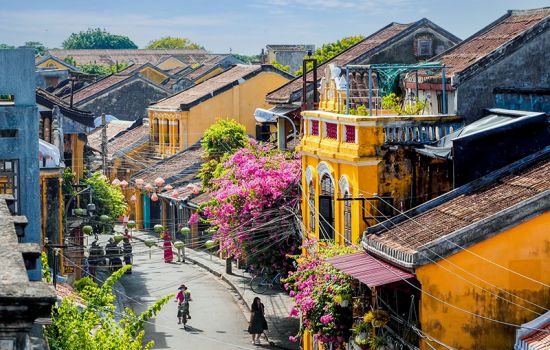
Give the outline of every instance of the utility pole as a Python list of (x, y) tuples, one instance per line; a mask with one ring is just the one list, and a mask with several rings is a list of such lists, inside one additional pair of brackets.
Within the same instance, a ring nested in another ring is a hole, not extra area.
[(102, 163), (102, 170), (104, 175), (107, 175), (107, 132), (106, 117), (104, 113), (102, 113), (101, 116), (101, 125), (102, 129), (101, 134), (101, 143)]

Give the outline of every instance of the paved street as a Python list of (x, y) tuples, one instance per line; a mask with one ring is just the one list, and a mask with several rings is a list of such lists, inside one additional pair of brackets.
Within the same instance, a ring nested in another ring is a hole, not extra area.
[[(235, 302), (234, 292), (225, 284), (201, 268), (189, 263), (177, 263), (167, 264), (163, 262), (162, 251), (159, 247), (153, 247), (151, 260), (149, 257), (149, 249), (142, 242), (135, 240), (133, 245), (135, 254), (133, 274), (124, 276), (121, 282), (129, 299), (124, 301), (138, 314), (160, 297), (177, 291), (177, 287), (184, 282), (192, 293), (193, 300), (190, 307), (192, 318), (189, 322), (187, 331), (177, 324), (177, 304), (172, 301), (168, 303), (151, 323), (145, 326), (146, 336), (145, 341), (155, 340), (155, 349), (245, 349), (259, 348), (250, 343), (250, 337), (246, 331), (248, 324), (240, 306)], [(262, 348), (268, 348), (264, 340)]]

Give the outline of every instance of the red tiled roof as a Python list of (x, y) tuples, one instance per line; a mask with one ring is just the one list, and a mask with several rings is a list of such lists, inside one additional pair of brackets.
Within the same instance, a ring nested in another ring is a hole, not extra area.
[[(106, 89), (107, 89), (120, 82), (131, 77), (130, 75), (122, 74), (112, 74), (91, 84), (84, 87), (73, 94), (73, 103), (77, 103)], [(69, 99), (70, 97), (65, 97), (65, 99)]]
[[(412, 24), (404, 24), (392, 23), (392, 24), (376, 33), (364, 39), (355, 45), (317, 67), (318, 80), (324, 74), (324, 70), (326, 65), (333, 63), (341, 66), (352, 63), (356, 59), (367, 52), (375, 48), (408, 28)], [(270, 93), (266, 97), (266, 101), (273, 103), (291, 103), (292, 93), (299, 92), (302, 87), (302, 81), (303, 77), (300, 76), (289, 82), (278, 89)], [(313, 78), (313, 72), (309, 71), (307, 77), (310, 82)]]
[(463, 70), (494, 51), (498, 48), (530, 29), (550, 16), (550, 7), (540, 9), (511, 11), (504, 16), (451, 49), (438, 56), (430, 60), (437, 61), (448, 66), (447, 73), (450, 76)]
[(117, 152), (121, 151), (126, 153), (142, 145), (146, 142), (148, 142), (150, 129), (148, 124), (143, 124), (125, 132), (110, 140), (109, 140), (107, 148), (109, 156), (110, 156)]
[(84, 111), (79, 109), (75, 107), (71, 107), (69, 103), (63, 99), (48, 92), (40, 88), (36, 88), (36, 97), (37, 103), (45, 106), (49, 108), (53, 108), (53, 106), (58, 106), (64, 115), (69, 118), (90, 127), (94, 126), (94, 115), (90, 112)]
[[(124, 121), (118, 120), (116, 121), (112, 121), (108, 123), (106, 128), (107, 134), (107, 140), (109, 140), (132, 125), (134, 123), (131, 121)], [(101, 150), (101, 133), (103, 128), (99, 127), (95, 129), (87, 136), (88, 140), (88, 145), (93, 148), (97, 150)]]
[(237, 82), (242, 79), (246, 79), (247, 75), (258, 72), (262, 70), (262, 66), (258, 65), (237, 65), (222, 73), (190, 88), (158, 102), (150, 106), (150, 108), (169, 109), (179, 109), (181, 105), (189, 104), (215, 93), (219, 90)]
[(498, 213), (544, 192), (550, 191), (550, 159), (546, 158), (527, 168), (518, 172), (501, 178), (490, 183), (479, 189), (454, 197), (435, 207), (396, 224), (387, 223), (391, 228), (375, 233), (367, 234), (364, 239), (367, 245), (377, 250), (402, 252), (409, 254), (416, 252), (421, 247), (466, 227), (477, 223)]
[(539, 350), (550, 349), (550, 321), (547, 324), (539, 328), (539, 330), (531, 332), (528, 335), (521, 338), (522, 344), (524, 346), (527, 344), (528, 347), (523, 347), (520, 349), (535, 350)]
[(70, 55), (74, 59), (77, 65), (89, 64), (94, 63), (111, 66), (116, 63), (131, 62), (138, 64), (151, 63), (155, 65), (170, 56), (175, 56), (184, 63), (194, 63), (197, 61), (202, 61), (211, 56), (205, 50), (199, 49), (131, 49), (124, 50), (93, 49), (87, 50), (60, 50), (54, 49), (47, 52), (49, 54), (62, 60)]
[(141, 178), (147, 183), (152, 183), (157, 177), (161, 177), (168, 183), (176, 184), (182, 182), (189, 182), (195, 179), (201, 164), (203, 163), (204, 150), (198, 145), (191, 147), (157, 163), (137, 173), (133, 177), (134, 179)]

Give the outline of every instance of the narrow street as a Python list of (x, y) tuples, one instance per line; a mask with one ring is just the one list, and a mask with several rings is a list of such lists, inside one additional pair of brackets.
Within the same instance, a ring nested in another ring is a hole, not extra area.
[(248, 323), (230, 288), (203, 269), (190, 263), (178, 263), (175, 255), (173, 263), (169, 264), (164, 263), (162, 250), (158, 247), (153, 247), (151, 259), (149, 259), (149, 248), (139, 241), (134, 240), (133, 244), (134, 256), (134, 265), (132, 274), (124, 276), (121, 281), (128, 298), (124, 298), (124, 304), (131, 307), (137, 315), (161, 297), (171, 293), (177, 292), (177, 287), (183, 283), (187, 285), (192, 295), (193, 300), (190, 307), (192, 319), (188, 323), (187, 331), (183, 329), (183, 325), (177, 325), (177, 305), (173, 300), (164, 306), (159, 314), (145, 326), (146, 335), (144, 341), (154, 340), (155, 344), (154, 349), (238, 349), (269, 348), (264, 340), (260, 346), (251, 345), (250, 337), (246, 330)]

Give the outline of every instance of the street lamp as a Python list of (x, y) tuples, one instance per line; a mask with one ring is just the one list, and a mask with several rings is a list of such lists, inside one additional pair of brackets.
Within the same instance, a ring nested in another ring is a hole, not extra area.
[[(267, 110), (261, 108), (257, 108), (254, 113), (255, 119), (258, 123), (277, 122), (277, 118), (282, 118), (288, 120), (292, 124), (293, 130), (293, 140), (296, 140), (296, 126), (293, 120), (287, 116)], [(279, 147), (281, 150), (285, 149), (284, 131), (283, 136), (279, 135)]]

